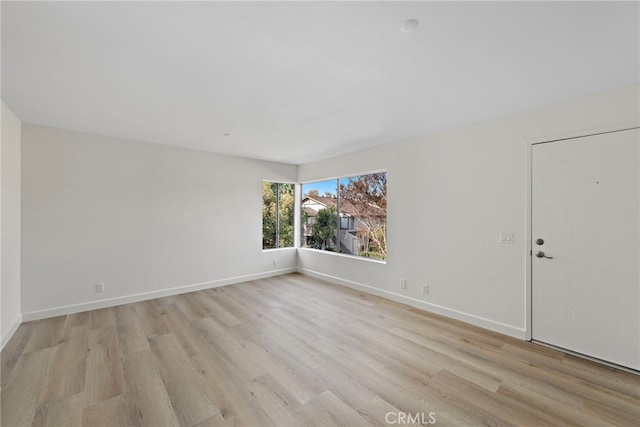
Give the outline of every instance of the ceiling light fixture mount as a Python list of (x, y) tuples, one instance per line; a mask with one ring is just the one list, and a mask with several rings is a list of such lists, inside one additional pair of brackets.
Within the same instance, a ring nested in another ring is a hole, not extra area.
[(415, 32), (419, 25), (419, 21), (415, 19), (409, 19), (404, 22), (401, 26), (401, 31), (404, 33), (410, 33)]

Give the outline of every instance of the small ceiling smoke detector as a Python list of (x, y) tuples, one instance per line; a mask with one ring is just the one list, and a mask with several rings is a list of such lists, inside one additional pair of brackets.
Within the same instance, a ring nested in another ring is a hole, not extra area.
[(414, 19), (412, 19), (405, 21), (401, 26), (401, 31), (404, 33), (410, 33), (415, 31), (419, 25), (418, 21)]

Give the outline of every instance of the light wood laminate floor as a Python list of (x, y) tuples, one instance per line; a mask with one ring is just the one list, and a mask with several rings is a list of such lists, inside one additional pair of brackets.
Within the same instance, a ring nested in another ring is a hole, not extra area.
[(404, 425), (408, 422), (441, 425), (574, 425), (640, 425), (640, 377), (399, 304), (296, 274), (278, 277), (22, 324), (2, 352), (1, 426), (261, 426), (329, 426)]

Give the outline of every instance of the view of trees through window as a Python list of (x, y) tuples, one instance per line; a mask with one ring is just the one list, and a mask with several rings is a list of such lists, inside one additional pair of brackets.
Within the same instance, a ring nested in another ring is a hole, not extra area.
[(302, 185), (301, 228), (301, 246), (305, 247), (386, 260), (387, 254), (386, 236), (387, 210), (387, 198), (386, 191), (387, 177), (386, 172), (380, 172), (331, 180), (309, 183)]
[(294, 237), (294, 214), (295, 210), (294, 195), (294, 185), (292, 184), (269, 182), (262, 182), (262, 190), (263, 202), (262, 206), (263, 228), (263, 249), (270, 249), (288, 247), (293, 247)]

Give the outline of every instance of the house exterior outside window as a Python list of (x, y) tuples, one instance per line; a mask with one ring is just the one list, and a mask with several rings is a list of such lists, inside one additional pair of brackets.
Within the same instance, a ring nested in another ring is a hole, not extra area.
[(332, 251), (350, 255), (370, 257), (380, 259), (386, 259), (386, 172), (355, 176), (326, 181), (304, 184), (301, 205), (301, 245), (308, 248)]

